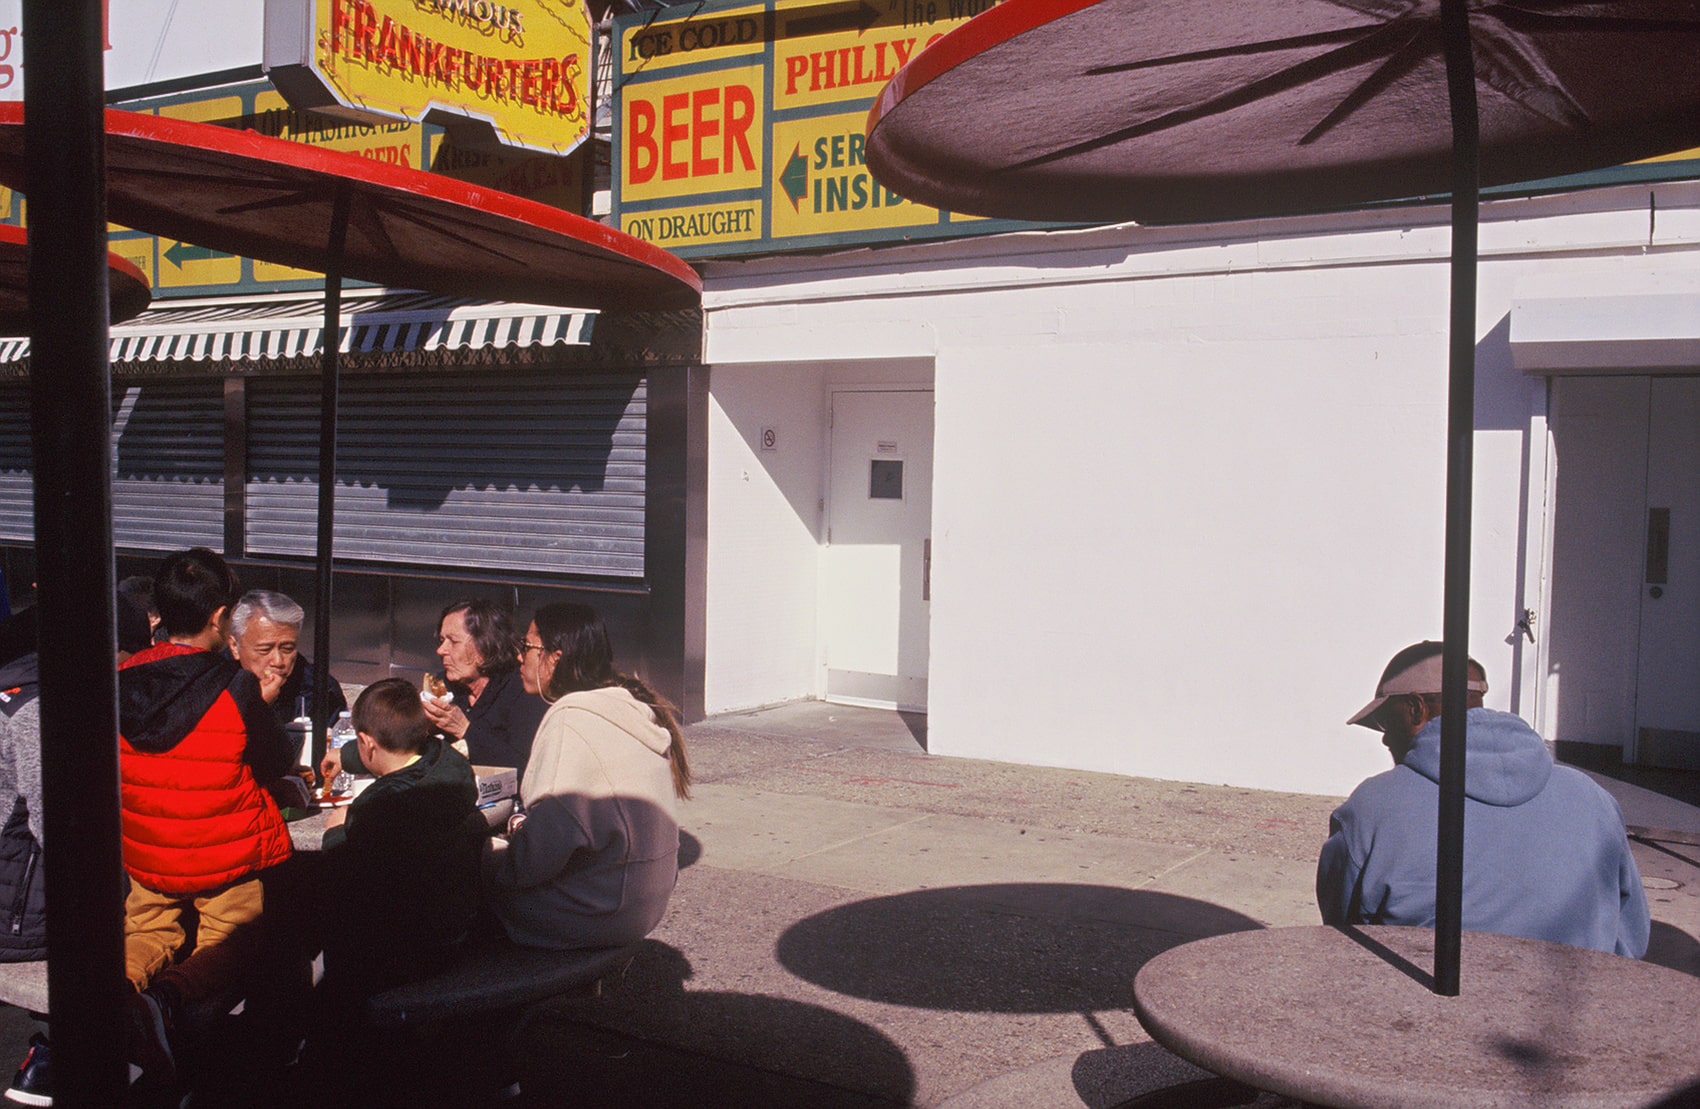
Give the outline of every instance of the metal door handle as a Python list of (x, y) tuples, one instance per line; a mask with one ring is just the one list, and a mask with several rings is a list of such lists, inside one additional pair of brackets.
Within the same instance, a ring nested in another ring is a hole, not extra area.
[(924, 540), (923, 551), (923, 566), (922, 601), (930, 601), (931, 544), (930, 537)]
[[(1645, 582), (1651, 585), (1668, 584), (1668, 571), (1671, 509), (1667, 507), (1649, 507), (1648, 515)], [(1661, 591), (1652, 594), (1656, 599)]]

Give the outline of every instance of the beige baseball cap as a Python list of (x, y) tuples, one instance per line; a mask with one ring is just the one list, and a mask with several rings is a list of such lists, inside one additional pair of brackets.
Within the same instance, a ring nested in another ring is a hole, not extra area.
[[(1422, 641), (1397, 652), (1384, 669), (1374, 698), (1348, 720), (1348, 724), (1360, 725), (1378, 731), (1384, 730), (1374, 718), (1382, 706), (1392, 697), (1410, 694), (1440, 694), (1442, 686), (1442, 643), (1438, 641)], [(1471, 678), (1467, 683), (1467, 690), (1485, 694), (1488, 688), (1487, 681)], [(1481, 665), (1472, 658), (1469, 662), (1479, 669)]]

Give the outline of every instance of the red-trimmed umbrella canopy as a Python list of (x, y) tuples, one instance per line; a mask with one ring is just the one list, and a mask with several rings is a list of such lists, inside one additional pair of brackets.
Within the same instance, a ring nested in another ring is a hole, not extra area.
[[(107, 217), (118, 224), (214, 249), (327, 274), (322, 370), (315, 637), (315, 754), (324, 734), (328, 706), (338, 370), (341, 280), (344, 276), (394, 286), (451, 294), (587, 308), (646, 310), (686, 308), (700, 303), (700, 279), (691, 268), (670, 253), (587, 219), (519, 197), (441, 176), (229, 128), (116, 110), (106, 110), (104, 146)], [(23, 104), (0, 104), (0, 184), (23, 190), (26, 170)]]
[(1459, 987), (1464, 819), (1464, 719), (1469, 602), (1478, 186), (1539, 179), (1700, 146), (1700, 0), (1006, 0), (927, 47), (890, 81), (869, 113), (868, 166), (887, 187), (929, 205), (986, 216), (1093, 221), (1183, 222), (1288, 214), (1443, 192), (1451, 194), (1453, 239), (1449, 353), (1441, 736), (1436, 889), (1436, 992), (1456, 996)]
[[(27, 233), (23, 227), (0, 223), (0, 335), (25, 335), (29, 328), (29, 312), (27, 270)], [(134, 318), (147, 308), (152, 298), (150, 283), (140, 269), (118, 255), (108, 253), (108, 278), (111, 322), (120, 322)]]
[[(868, 163), (879, 180), (913, 200), (956, 211), (1007, 218), (1167, 223), (1294, 213), (1449, 191), (1452, 142), (1437, 0), (1006, 0), (924, 50), (888, 83), (868, 116)], [(1480, 184), (1506, 184), (1618, 164), (1700, 145), (1700, 0), (1470, 0), (1480, 130)]]
[[(248, 132), (156, 116), (108, 109), (105, 147), (108, 215), (115, 223), (213, 249), (323, 273), (339, 264), (343, 276), (405, 288), (572, 307), (642, 310), (688, 307), (699, 302), (701, 281), (690, 267), (669, 253), (596, 222), (524, 198), (445, 177)], [(24, 184), (23, 104), (0, 104), (0, 183), (21, 190)], [(328, 232), (339, 191), (348, 197), (347, 238), (340, 253), (331, 249)]]

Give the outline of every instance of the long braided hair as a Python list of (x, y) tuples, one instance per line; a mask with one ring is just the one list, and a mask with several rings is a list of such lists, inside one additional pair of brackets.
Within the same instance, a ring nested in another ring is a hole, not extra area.
[(677, 798), (689, 798), (692, 779), (676, 709), (639, 677), (622, 673), (613, 666), (613, 650), (605, 621), (595, 607), (565, 601), (541, 607), (532, 618), (545, 651), (561, 654), (542, 690), (544, 698), (552, 702), (570, 693), (618, 686), (649, 707), (671, 738), (667, 754)]

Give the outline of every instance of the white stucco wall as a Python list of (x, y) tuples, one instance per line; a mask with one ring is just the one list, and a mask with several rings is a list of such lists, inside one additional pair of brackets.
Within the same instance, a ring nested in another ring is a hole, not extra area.
[[(708, 481), (710, 530), (705, 611), (713, 647), (705, 661), (705, 710), (712, 714), (820, 695), (823, 680), (817, 636), (817, 611), (828, 440), (828, 398), (834, 387), (931, 386), (934, 375), (930, 359), (848, 361), (830, 359), (781, 364), (711, 366)], [(774, 450), (761, 450), (762, 430), (771, 428), (776, 435)]]
[[(710, 370), (708, 511), (711, 522), (706, 616), (713, 642), (705, 663), (705, 704), (711, 714), (815, 695), (815, 612), (823, 450), (822, 379), (819, 368), (787, 366)], [(775, 450), (764, 452), (759, 448), (762, 428), (775, 430)]]
[[(1441, 209), (1187, 230), (1111, 229), (707, 267), (708, 350), (716, 399), (738, 364), (913, 356), (937, 359), (930, 749), (943, 753), (1289, 790), (1342, 793), (1387, 763), (1374, 735), (1341, 722), (1369, 696), (1385, 658), (1408, 642), (1441, 633), (1448, 234)], [(1538, 607), (1545, 492), (1545, 382), (1512, 369), (1506, 319), (1518, 281), (1572, 272), (1578, 285), (1700, 265), (1696, 188), (1661, 186), (1655, 223), (1647, 187), (1486, 206), (1480, 272), (1471, 646), (1494, 680), (1488, 703), (1533, 715), (1535, 656), (1515, 630), (1522, 606)], [(724, 614), (738, 610), (740, 587), (722, 575), (711, 589), (708, 660), (734, 651), (744, 666), (760, 667), (761, 648)], [(709, 508), (711, 582), (726, 550), (761, 561), (713, 497)], [(711, 438), (711, 471), (726, 472)], [(746, 560), (738, 572), (768, 580)]]

